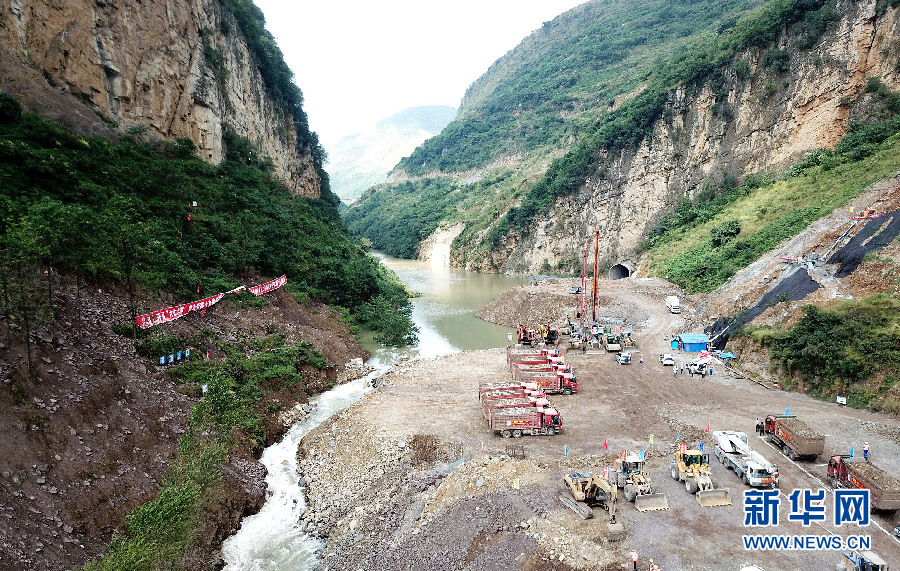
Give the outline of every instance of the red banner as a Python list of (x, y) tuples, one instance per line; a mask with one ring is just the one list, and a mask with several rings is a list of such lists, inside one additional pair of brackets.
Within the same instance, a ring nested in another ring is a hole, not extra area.
[(221, 300), (225, 294), (236, 293), (247, 288), (257, 296), (281, 287), (287, 282), (285, 275), (266, 283), (248, 288), (242, 285), (224, 293), (189, 303), (162, 309), (136, 317), (137, 324), (142, 330), (159, 324), (173, 321), (193, 311), (204, 310)]
[(254, 295), (259, 296), (270, 291), (277, 289), (284, 285), (286, 282), (286, 276), (284, 275), (276, 279), (266, 283), (248, 288)]
[(145, 315), (137, 316), (137, 322), (138, 326), (143, 329), (163, 323), (173, 321), (185, 315), (190, 312), (205, 309), (215, 304), (223, 298), (224, 294), (221, 293), (214, 296), (182, 305), (161, 309)]

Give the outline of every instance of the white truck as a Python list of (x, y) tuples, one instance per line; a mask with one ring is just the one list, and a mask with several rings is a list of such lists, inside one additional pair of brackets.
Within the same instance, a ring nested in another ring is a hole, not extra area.
[(666, 306), (669, 311), (674, 314), (680, 313), (680, 304), (679, 300), (677, 296), (666, 296)]
[(713, 435), (716, 441), (714, 453), (726, 467), (732, 469), (739, 478), (752, 487), (767, 488), (776, 488), (778, 483), (778, 473), (777, 466), (767, 461), (761, 454), (750, 447), (746, 433), (731, 431), (714, 431)]

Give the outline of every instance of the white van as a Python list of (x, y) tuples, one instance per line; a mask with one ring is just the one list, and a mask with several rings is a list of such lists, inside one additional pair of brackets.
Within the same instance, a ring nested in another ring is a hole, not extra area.
[(666, 305), (670, 312), (676, 314), (680, 313), (680, 305), (678, 297), (674, 296), (666, 296)]

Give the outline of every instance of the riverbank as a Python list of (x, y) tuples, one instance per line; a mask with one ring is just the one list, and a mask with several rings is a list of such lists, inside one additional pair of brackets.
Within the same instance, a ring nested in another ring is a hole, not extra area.
[[(825, 568), (835, 564), (835, 551), (753, 552), (742, 548), (744, 484), (717, 462), (710, 467), (717, 485), (730, 490), (734, 505), (703, 509), (667, 471), (677, 441), (714, 446), (709, 430), (738, 430), (753, 435), (756, 417), (789, 409), (826, 436), (826, 453), (841, 453), (870, 441), (874, 463), (892, 473), (900, 473), (900, 423), (892, 417), (851, 409), (724, 376), (718, 369), (711, 378), (673, 376), (673, 369), (659, 365), (657, 354), (670, 351), (668, 334), (686, 327), (685, 316), (669, 314), (660, 299), (667, 292), (644, 280), (602, 281), (603, 297), (613, 300), (599, 311), (606, 316), (624, 312), (639, 344), (633, 365), (618, 365), (610, 354), (566, 354), (579, 376), (579, 393), (551, 398), (563, 416), (563, 434), (552, 437), (497, 438), (487, 427), (476, 399), (478, 383), (509, 378), (503, 350), (472, 351), (399, 365), (380, 379), (374, 392), (310, 433), (299, 446), (300, 470), (305, 475), (309, 508), (298, 525), (327, 541), (320, 566), (329, 570), (384, 569), (448, 570), (501, 569), (630, 569), (630, 550), (636, 549), (644, 566), (651, 557), (663, 569), (720, 569), (751, 561), (769, 568)], [(611, 544), (605, 533), (606, 513), (596, 508), (594, 520), (582, 520), (558, 501), (564, 474), (575, 471), (601, 471), (624, 449), (644, 449), (654, 486), (668, 497), (670, 510), (642, 513), (622, 501), (616, 518), (626, 526), (626, 539)], [(751, 445), (780, 466), (782, 490), (826, 488), (824, 461), (793, 463), (758, 438)], [(872, 549), (888, 560), (900, 560), (900, 545), (886, 533), (900, 522), (895, 514), (873, 514), (874, 525), (863, 531), (872, 538)], [(783, 496), (782, 521), (771, 533), (803, 535), (859, 533), (824, 522), (813, 531), (786, 519), (788, 500)], [(513, 458), (508, 445), (521, 445), (524, 458)], [(679, 365), (690, 356), (677, 354)]]
[[(321, 304), (299, 305), (291, 295), (280, 289), (265, 295), (265, 307), (237, 307), (227, 298), (200, 315), (196, 312), (164, 326), (165, 335), (179, 337), (193, 352), (192, 365), (158, 366), (158, 356), (141, 356), (129, 334), (116, 334), (110, 326), (129, 312), (126, 289), (106, 284), (102, 289), (69, 287), (56, 295), (60, 300), (58, 327), (37, 326), (32, 347), (33, 376), (23, 381), (6, 377), (6, 391), (0, 391), (0, 454), (5, 459), (0, 486), (0, 558), (0, 569), (74, 569), (103, 556), (115, 534), (127, 531), (126, 517), (156, 499), (178, 465), (180, 443), (189, 430), (192, 409), (200, 400), (200, 386), (176, 379), (177, 368), (222, 364), (228, 360), (246, 365), (244, 358), (277, 341), (292, 347), (304, 341), (312, 345), (328, 363), (305, 364), (297, 369), (304, 381), (293, 384), (272, 382), (260, 387), (265, 396), (256, 402), (261, 427), (254, 433), (267, 445), (279, 439), (293, 422), (281, 414), (358, 372), (345, 373), (345, 365), (355, 359), (359, 367), (367, 355), (331, 309)], [(196, 523), (197, 535), (184, 559), (184, 568), (199, 569), (214, 567), (220, 542), (235, 531), (244, 515), (259, 509), (265, 498), (265, 468), (254, 458), (257, 443), (238, 429), (233, 435), (238, 441), (221, 468), (221, 480), (204, 499), (209, 499)], [(0, 373), (24, 369), (25, 346), (1, 347)], [(158, 305), (171, 305), (172, 299), (162, 298)]]

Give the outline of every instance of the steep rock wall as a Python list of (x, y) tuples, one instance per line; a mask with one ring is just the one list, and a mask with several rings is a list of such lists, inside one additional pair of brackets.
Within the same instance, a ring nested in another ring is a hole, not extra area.
[(718, 98), (708, 84), (697, 88), (683, 88), (671, 95), (664, 116), (655, 125), (652, 139), (644, 141), (639, 149), (606, 156), (597, 172), (586, 181), (578, 194), (560, 199), (548, 214), (538, 218), (528, 236), (509, 235), (499, 248), (487, 256), (469, 255), (469, 268), (517, 273), (537, 272), (546, 267), (580, 267), (581, 249), (595, 228), (600, 231), (600, 258), (612, 263), (634, 260), (636, 249), (649, 227), (674, 207), (680, 197), (692, 197), (705, 179), (780, 171), (812, 149), (833, 146), (846, 131), (849, 108), (847, 102), (860, 95), (869, 77), (877, 77), (892, 89), (900, 87), (897, 59), (900, 48), (900, 12), (895, 8), (878, 15), (875, 0), (859, 2), (839, 0), (837, 8), (843, 18), (824, 34), (817, 45), (808, 51), (798, 51), (786, 34), (778, 47), (790, 53), (790, 69), (781, 75), (763, 65), (764, 52), (752, 51), (735, 58), (749, 63), (749, 70), (726, 69), (724, 98)]
[(320, 196), (320, 182), (310, 154), (299, 147), (292, 117), (269, 97), (259, 70), (236, 21), (218, 0), (11, 0), (0, 5), (0, 89), (17, 97), (28, 109), (59, 121), (81, 133), (115, 136), (115, 130), (138, 132), (169, 140), (184, 136), (195, 142), (200, 158), (215, 164), (223, 158), (222, 124), (231, 125), (237, 133), (256, 143), (260, 151), (272, 159), (277, 174), (295, 194), (316, 198)]

